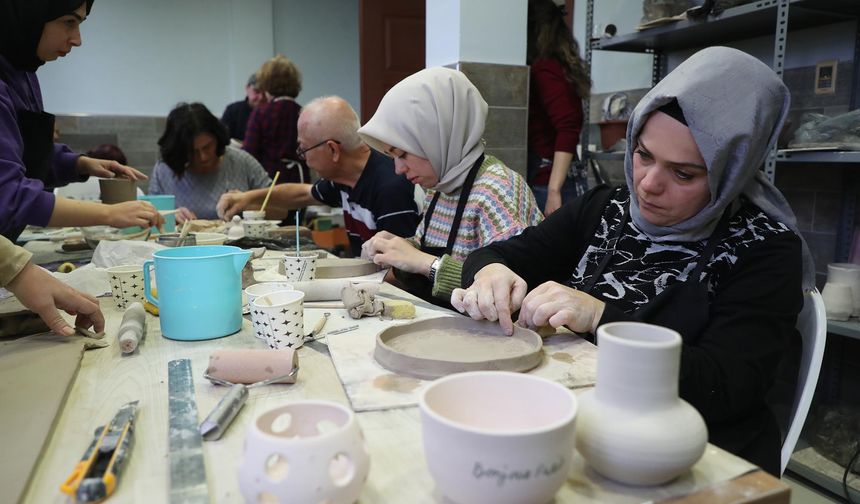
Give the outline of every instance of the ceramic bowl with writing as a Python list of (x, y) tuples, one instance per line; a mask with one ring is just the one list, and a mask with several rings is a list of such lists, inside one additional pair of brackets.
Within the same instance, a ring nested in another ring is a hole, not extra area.
[(419, 401), (424, 449), (428, 467), (441, 493), (455, 502), (465, 504), (506, 504), (550, 502), (567, 477), (574, 452), (574, 424), (578, 403), (572, 392), (557, 383), (533, 375), (496, 371), (479, 371), (451, 375), (437, 380), (425, 389)]

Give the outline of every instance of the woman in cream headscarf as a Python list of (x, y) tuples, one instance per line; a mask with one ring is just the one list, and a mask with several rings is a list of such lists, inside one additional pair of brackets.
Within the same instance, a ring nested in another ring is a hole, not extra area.
[(789, 109), (789, 91), (769, 67), (749, 55), (733, 49), (712, 46), (691, 56), (644, 96), (632, 115), (627, 132), (628, 149), (625, 162), (627, 188), (598, 187), (516, 238), (474, 252), (463, 267), (463, 289), (455, 290), (451, 304), (475, 318), (499, 319), (508, 332), (512, 330), (511, 312), (520, 309), (518, 324), (564, 326), (578, 333), (593, 334), (599, 325), (618, 320), (638, 320), (676, 329), (683, 339), (679, 388), (681, 396), (698, 409), (707, 422), (710, 442), (738, 454), (777, 475), (780, 471), (780, 432), (765, 399), (783, 355), (797, 350), (796, 318), (802, 304), (802, 288), (814, 288), (814, 269), (786, 201), (759, 170), (778, 136)]
[(512, 237), (541, 220), (541, 214), (523, 178), (492, 156), (484, 153), (483, 135), (488, 106), (476, 88), (462, 73), (451, 69), (438, 67), (423, 70), (406, 78), (387, 92), (373, 117), (358, 131), (362, 138), (373, 148), (394, 158), (395, 171), (427, 190), (424, 218), (411, 241), (383, 232), (378, 233), (363, 245), (363, 255), (378, 264), (395, 267), (397, 277), (408, 290), (433, 302), (446, 303), (453, 288), (459, 287), (462, 262), (471, 251), (495, 241)]

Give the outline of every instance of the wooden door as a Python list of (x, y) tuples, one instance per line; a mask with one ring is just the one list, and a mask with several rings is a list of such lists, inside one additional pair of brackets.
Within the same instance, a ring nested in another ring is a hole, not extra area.
[(363, 124), (371, 118), (385, 93), (395, 84), (404, 78), (425, 67), (425, 0), (360, 0), (359, 10), (361, 119)]

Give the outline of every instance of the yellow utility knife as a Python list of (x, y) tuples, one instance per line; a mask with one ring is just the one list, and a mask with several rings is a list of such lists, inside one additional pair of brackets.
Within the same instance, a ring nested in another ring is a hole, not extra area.
[(117, 485), (123, 469), (127, 462), (133, 445), (134, 421), (138, 408), (138, 401), (132, 401), (121, 407), (109, 424), (96, 428), (93, 440), (71, 474), (60, 487), (62, 492), (74, 496), (77, 502), (82, 503), (100, 502), (111, 496)]

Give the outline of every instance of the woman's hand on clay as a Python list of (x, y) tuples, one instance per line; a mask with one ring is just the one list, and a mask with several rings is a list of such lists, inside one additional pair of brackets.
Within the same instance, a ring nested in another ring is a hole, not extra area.
[(134, 181), (145, 180), (148, 178), (145, 174), (133, 168), (112, 160), (104, 160), (92, 158), (85, 156), (80, 156), (77, 161), (76, 166), (77, 172), (81, 174), (103, 178), (123, 178)]
[(25, 266), (6, 287), (9, 291), (13, 292), (22, 304), (37, 314), (48, 326), (52, 331), (59, 335), (70, 336), (74, 334), (74, 328), (70, 326), (60, 314), (58, 310), (62, 310), (76, 317), (75, 324), (78, 327), (88, 328), (92, 326), (96, 332), (103, 332), (105, 323), (104, 317), (99, 307), (98, 300), (92, 296), (79, 292), (57, 279), (46, 271), (30, 262)]
[(406, 272), (421, 274), (429, 277), (430, 266), (437, 257), (421, 251), (405, 239), (386, 231), (380, 231), (362, 245), (362, 258), (384, 267), (393, 267)]
[(453, 307), (462, 313), (466, 313), (475, 320), (486, 319), (492, 321), (498, 320), (505, 333), (509, 335), (513, 334), (512, 313), (519, 309), (527, 291), (527, 283), (506, 266), (496, 263), (484, 267), (475, 275), (473, 284), (467, 289), (456, 289), (452, 292), (451, 303)]
[(528, 294), (523, 301), (520, 310), (518, 325), (534, 328), (549, 326), (556, 328), (564, 326), (577, 333), (593, 333), (603, 313), (605, 306), (603, 302), (581, 291), (551, 281), (540, 285)]
[(244, 210), (249, 206), (244, 193), (236, 190), (222, 194), (216, 206), (217, 215), (224, 220), (230, 220), (234, 215), (238, 214)]
[(164, 219), (152, 204), (146, 201), (138, 200), (119, 203), (111, 205), (107, 224), (114, 227), (121, 228), (135, 226), (139, 226), (144, 228), (152, 226), (160, 227), (164, 224)]
[(182, 224), (186, 221), (194, 220), (198, 218), (192, 211), (185, 207), (181, 207), (176, 210), (175, 218), (177, 223)]

